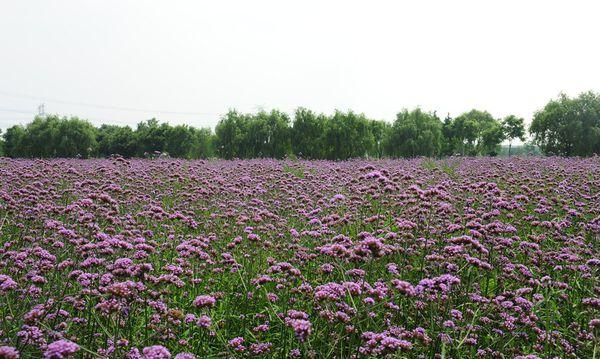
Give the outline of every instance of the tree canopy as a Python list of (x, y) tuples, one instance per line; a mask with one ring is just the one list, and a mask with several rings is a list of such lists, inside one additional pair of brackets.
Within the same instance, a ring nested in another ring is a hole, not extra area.
[(393, 157), (438, 156), (440, 153), (442, 141), (442, 123), (435, 113), (427, 113), (418, 108), (412, 111), (405, 109), (401, 112), (397, 114), (396, 119), (391, 127), (388, 131), (388, 135), (384, 145), (385, 153)]
[(444, 124), (444, 134), (448, 142), (448, 146), (445, 150), (464, 155), (496, 155), (499, 151), (500, 144), (504, 139), (503, 129), (499, 121), (495, 119), (489, 112), (474, 109), (453, 119), (447, 118)]
[(534, 141), (545, 154), (568, 156), (588, 156), (600, 153), (600, 94), (592, 92), (586, 92), (573, 99), (563, 94), (547, 103), (545, 107), (535, 113), (529, 131)]
[(25, 127), (19, 125), (9, 128), (3, 136), (6, 155), (13, 157), (79, 157), (86, 158), (94, 155), (97, 149), (96, 128), (87, 121), (74, 117), (69, 118), (52, 115), (51, 116), (37, 117)]
[(512, 141), (515, 139), (520, 139), (521, 141), (525, 141), (525, 134), (524, 119), (518, 117), (514, 115), (509, 115), (502, 120), (502, 126), (504, 134), (505, 139), (509, 141), (508, 153), (509, 157), (511, 153)]
[[(126, 157), (143, 157), (164, 154), (179, 158), (202, 158), (219, 157), (227, 159), (268, 158), (280, 159), (289, 156), (308, 159), (346, 160), (352, 158), (415, 157), (421, 156), (434, 157), (458, 155), (465, 156), (485, 156), (539, 153), (566, 156), (591, 156), (600, 153), (600, 94), (586, 91), (574, 99), (562, 94), (535, 113), (528, 129), (532, 140), (527, 142), (524, 119), (511, 114), (501, 119), (494, 118), (489, 112), (476, 109), (452, 117), (448, 114), (442, 121), (435, 112), (424, 111), (419, 108), (401, 110), (392, 123), (370, 118), (364, 114), (351, 111), (336, 111), (329, 115), (299, 107), (292, 115), (276, 110), (245, 113), (230, 109), (220, 120), (214, 130), (186, 125), (173, 125), (153, 119), (142, 121), (135, 128), (106, 124), (96, 127), (86, 120), (75, 117), (61, 117), (56, 115), (38, 116), (26, 125), (15, 125), (0, 133), (0, 156), (37, 158), (60, 157), (86, 157), (120, 155)], [(513, 142), (517, 140), (523, 142), (515, 152)], [(503, 141), (508, 141), (508, 147), (501, 147)]]

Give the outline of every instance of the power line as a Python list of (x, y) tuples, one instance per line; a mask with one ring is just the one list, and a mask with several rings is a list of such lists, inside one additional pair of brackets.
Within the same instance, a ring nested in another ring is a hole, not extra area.
[[(0, 108), (0, 112), (7, 112), (16, 114), (14, 115), (6, 115), (10, 117), (0, 117), (0, 122), (5, 121), (12, 121), (25, 118), (32, 118), (38, 116), (45, 116), (46, 113), (44, 104), (40, 104), (37, 109), (38, 112), (33, 111), (21, 110), (9, 108)], [(100, 124), (114, 123), (125, 126), (131, 126), (130, 121), (114, 119), (110, 120), (105, 120), (94, 117), (84, 116), (86, 120)]]
[(173, 114), (176, 115), (189, 115), (212, 116), (218, 116), (221, 115), (216, 113), (194, 112), (187, 112), (163, 110), (156, 110), (127, 107), (113, 106), (97, 104), (79, 102), (48, 98), (39, 96), (35, 96), (23, 94), (16, 94), (0, 90), (0, 95), (17, 98), (29, 99), (38, 101), (49, 102), (78, 106), (112, 110), (136, 112), (151, 113)]
[(7, 112), (20, 113), (33, 115), (35, 113), (31, 111), (27, 111), (12, 109), (0, 108), (0, 111), (3, 112)]

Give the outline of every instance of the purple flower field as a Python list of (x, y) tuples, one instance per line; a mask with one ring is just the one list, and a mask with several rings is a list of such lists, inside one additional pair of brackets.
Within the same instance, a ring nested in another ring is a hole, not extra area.
[(600, 358), (600, 159), (543, 158), (350, 161), (345, 162), (252, 160), (240, 161), (126, 160), (120, 158), (108, 160), (0, 160), (0, 358), (207, 358), (248, 357), (317, 358)]

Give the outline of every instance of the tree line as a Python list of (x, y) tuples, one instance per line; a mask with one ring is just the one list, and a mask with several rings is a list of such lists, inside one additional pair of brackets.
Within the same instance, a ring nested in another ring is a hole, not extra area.
[[(483, 155), (494, 156), (501, 152), (501, 142), (508, 141), (508, 156), (514, 140), (526, 141), (525, 119), (512, 115), (498, 120), (488, 112), (475, 109), (453, 118), (447, 115), (443, 120), (435, 113), (418, 109), (400, 111), (392, 123), (368, 118), (364, 115), (349, 111), (336, 111), (331, 115), (320, 114), (304, 108), (298, 108), (292, 118), (286, 113), (277, 110), (246, 113), (231, 110), (220, 119), (214, 130), (183, 125), (172, 126), (153, 119), (141, 122), (134, 129), (128, 126), (106, 125), (95, 127), (88, 121), (74, 117), (69, 118), (53, 115), (37, 117), (26, 126), (16, 125), (7, 129), (0, 142), (0, 154), (11, 157), (43, 158), (60, 157), (90, 157), (118, 155), (126, 157), (146, 157), (158, 154), (167, 154), (172, 157), (195, 159), (217, 157), (228, 159), (239, 158), (283, 158), (289, 156), (311, 159), (343, 160), (360, 157), (413, 157), (422, 156), (435, 157), (455, 155), (472, 156)], [(586, 92), (575, 98), (561, 95), (536, 112), (529, 128), (531, 139), (527, 146), (538, 146), (543, 154), (569, 156), (588, 156), (600, 153), (600, 95), (593, 92)]]

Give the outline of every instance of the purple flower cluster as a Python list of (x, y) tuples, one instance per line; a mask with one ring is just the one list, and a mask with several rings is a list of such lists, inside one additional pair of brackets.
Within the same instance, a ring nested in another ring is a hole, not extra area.
[(194, 299), (193, 304), (197, 307), (201, 308), (206, 307), (213, 307), (216, 302), (216, 298), (210, 295), (201, 295), (199, 296), (198, 296)]
[(77, 344), (67, 340), (59, 340), (49, 344), (44, 354), (44, 359), (58, 359), (67, 358), (81, 349)]
[(20, 355), (16, 348), (7, 346), (0, 346), (0, 358), (5, 359), (16, 359), (20, 358)]
[(286, 325), (292, 328), (297, 339), (302, 342), (306, 341), (312, 330), (312, 326), (309, 320), (309, 316), (305, 312), (294, 310), (288, 310), (285, 320)]
[(17, 284), (11, 277), (6, 275), (0, 274), (0, 293), (5, 293), (9, 291), (9, 290), (13, 290), (17, 288)]
[(153, 345), (155, 346), (145, 347), (142, 352), (144, 359), (170, 359), (171, 355), (168, 349), (163, 346), (159, 345)]
[(99, 159), (95, 160), (0, 160), (0, 358), (56, 358), (85, 357), (147, 359), (226, 357), (359, 358), (364, 357), (451, 358), (593, 358), (600, 329), (600, 187), (598, 158), (519, 158), (515, 157), (350, 161), (343, 162), (287, 160), (208, 161)]

